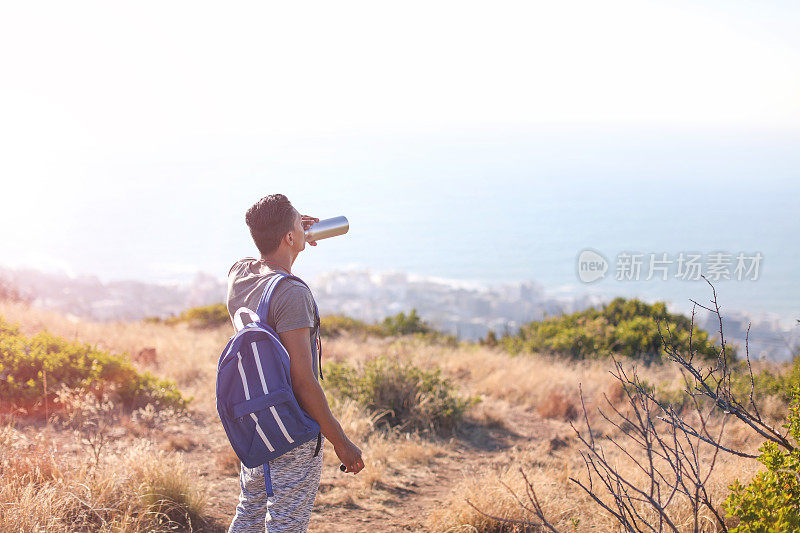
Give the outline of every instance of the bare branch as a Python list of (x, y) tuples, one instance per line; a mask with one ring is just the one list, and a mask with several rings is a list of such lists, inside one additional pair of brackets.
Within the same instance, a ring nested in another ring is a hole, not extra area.
[(487, 513), (481, 510), (468, 499), (465, 500), (470, 506), (482, 515), (492, 519), (498, 522), (533, 527), (543, 527), (554, 533), (558, 533), (558, 530), (546, 519), (537, 495), (532, 483), (521, 468), (519, 468), (526, 485), (525, 489), (530, 502), (530, 506), (525, 504), (519, 497), (505, 482), (501, 481), (501, 483), (509, 492), (521, 508), (535, 515), (541, 522), (533, 522), (525, 520), (518, 520), (499, 517)]

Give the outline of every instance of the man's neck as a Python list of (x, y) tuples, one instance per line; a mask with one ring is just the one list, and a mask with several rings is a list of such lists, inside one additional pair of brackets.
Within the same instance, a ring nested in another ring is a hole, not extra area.
[(287, 272), (287, 273), (291, 274), (291, 266), (293, 262), (292, 258), (286, 255), (280, 254), (276, 254), (267, 256), (262, 255), (262, 259), (270, 268), (275, 269), (281, 268)]

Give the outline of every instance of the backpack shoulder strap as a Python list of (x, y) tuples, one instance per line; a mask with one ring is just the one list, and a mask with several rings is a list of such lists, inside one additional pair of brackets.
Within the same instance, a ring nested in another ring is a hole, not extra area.
[[(299, 277), (279, 272), (273, 278), (269, 280), (259, 302), (256, 312), (262, 322), (266, 324), (268, 316), (269, 305), (275, 289), (280, 281), (285, 278), (295, 279), (307, 287), (311, 291), (310, 287)], [(320, 335), (321, 318), (315, 301), (314, 300), (315, 314), (315, 318), (316, 340), (318, 353), (319, 369), (319, 374), (321, 380), (322, 378), (322, 351)]]
[[(256, 313), (264, 323), (266, 323), (268, 316), (269, 305), (275, 290), (278, 284), (282, 279), (287, 278), (295, 280), (301, 283), (311, 290), (303, 280), (296, 276), (278, 272), (268, 282), (263, 292), (257, 308)], [(314, 301), (317, 318), (319, 314), (316, 308), (316, 303)]]
[(274, 291), (281, 279), (287, 275), (279, 272), (274, 275), (267, 283), (257, 306), (256, 313), (262, 322), (266, 324), (268, 316), (269, 305)]

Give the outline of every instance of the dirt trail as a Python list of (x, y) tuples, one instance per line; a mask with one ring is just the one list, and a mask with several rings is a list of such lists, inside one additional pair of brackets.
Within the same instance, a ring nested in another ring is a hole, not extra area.
[[(417, 469), (404, 475), (403, 481), (396, 486), (382, 485), (381, 489), (390, 495), (388, 500), (375, 508), (355, 504), (343, 505), (315, 505), (309, 529), (313, 533), (378, 533), (396, 531), (425, 531), (424, 524), (430, 512), (446, 503), (454, 487), (467, 477), (494, 462), (502, 452), (516, 445), (524, 446), (536, 441), (554, 438), (562, 429), (559, 423), (544, 420), (516, 406), (505, 406), (503, 427), (487, 427), (471, 424), (460, 430), (459, 437), (448, 443), (444, 455), (436, 458), (427, 468)], [(224, 532), (233, 515), (239, 490), (237, 478), (229, 475), (209, 473), (206, 480), (210, 487), (210, 511), (216, 522), (211, 531)], [(339, 475), (327, 465), (323, 473), (323, 482), (327, 476)]]

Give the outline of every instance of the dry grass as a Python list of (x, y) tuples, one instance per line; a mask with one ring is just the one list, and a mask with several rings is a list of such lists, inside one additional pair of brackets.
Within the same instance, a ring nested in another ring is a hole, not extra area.
[[(507, 483), (518, 495), (525, 496), (520, 466), (534, 483), (548, 517), (562, 530), (572, 531), (574, 518), (579, 521), (578, 530), (612, 531), (614, 524), (568, 477), (586, 478), (585, 468), (567, 420), (582, 428), (582, 413), (577, 392), (581, 384), (593, 427), (602, 435), (618, 436), (618, 431), (595, 414), (606, 398), (619, 407), (625, 392), (609, 371), (612, 365), (607, 361), (568, 362), (545, 356), (510, 356), (497, 348), (463, 344), (456, 348), (428, 343), (412, 338), (360, 338), (344, 336), (324, 340), (323, 359), (356, 363), (383, 355), (426, 368), (439, 367), (464, 395), (482, 396), (485, 401), (469, 410), (470, 422), (499, 435), (516, 434), (518, 447), (485, 451), (492, 459), (479, 466), (459, 461), (464, 442), (427, 439), (415, 434), (401, 434), (376, 427), (369, 413), (351, 401), (332, 402), (332, 407), (349, 437), (363, 449), (367, 468), (357, 476), (337, 472), (338, 460), (328, 441), (323, 451), (326, 468), (317, 499), (318, 507), (340, 506), (390, 512), (397, 503), (397, 493), (431, 479), (449, 463), (460, 476), (447, 491), (447, 503), (431, 509), (412, 501), (415, 511), (430, 513), (425, 531), (513, 531), (474, 511), (467, 499), (486, 512), (508, 518), (528, 518), (501, 482)], [(80, 531), (83, 523), (91, 531), (146, 531), (159, 517), (180, 515), (202, 516), (202, 496), (180, 458), (203, 454), (202, 464), (212, 463), (225, 476), (238, 476), (239, 462), (228, 445), (217, 419), (214, 395), (217, 357), (232, 331), (227, 327), (200, 331), (183, 325), (132, 323), (97, 324), (63, 317), (21, 304), (0, 301), (0, 317), (19, 324), (24, 333), (33, 334), (44, 329), (72, 340), (87, 342), (114, 353), (143, 354), (138, 365), (176, 381), (184, 394), (195, 396), (191, 407), (205, 422), (208, 435), (192, 437), (167, 435), (161, 413), (142, 410), (125, 423), (128, 438), (93, 471), (84, 465), (86, 456), (52, 448), (45, 437), (7, 427), (0, 432), (3, 483), (0, 487), (0, 521), (11, 530)], [(736, 478), (748, 480), (760, 466), (756, 461), (727, 457), (718, 463), (709, 486), (718, 502), (727, 494), (727, 486)], [(671, 367), (640, 368), (640, 375), (651, 384), (678, 389), (681, 376)], [(728, 443), (754, 452), (761, 443), (750, 432), (731, 423), (727, 431)], [(785, 413), (786, 405), (770, 400), (764, 409), (778, 421)], [(161, 494), (170, 505), (158, 507), (157, 497), (147, 498), (146, 494)], [(224, 494), (234, 507), (237, 494)], [(622, 453), (614, 450), (614, 460), (625, 461)], [(213, 440), (210, 452), (201, 445)], [(677, 510), (676, 515), (686, 517), (686, 511)]]
[[(468, 501), (487, 514), (506, 519), (539, 522), (537, 518), (519, 505), (513, 494), (527, 502), (524, 479), (518, 469), (522, 468), (534, 486), (546, 516), (560, 531), (572, 531), (577, 522), (577, 531), (610, 531), (618, 529), (617, 524), (591, 500), (587, 494), (568, 478), (573, 477), (585, 482), (587, 478), (585, 466), (575, 448), (575, 439), (568, 438), (531, 444), (528, 448), (501, 453), (492, 467), (467, 472), (446, 503), (431, 514), (426, 525), (429, 531), (441, 532), (464, 531), (499, 532), (522, 530), (484, 515), (471, 506)], [(708, 485), (714, 501), (721, 503), (728, 494), (727, 486), (736, 479), (750, 478), (761, 466), (755, 461), (739, 458), (726, 458), (718, 463)], [(605, 450), (613, 462), (626, 465), (625, 470), (634, 481), (646, 487), (647, 478), (636, 473), (635, 468), (620, 451), (608, 446)], [(678, 501), (671, 508), (671, 514), (683, 530), (690, 531), (691, 511), (686, 501)], [(703, 531), (717, 531), (713, 518), (706, 511)], [(704, 456), (706, 462), (711, 459), (709, 450)], [(635, 450), (632, 446), (628, 451), (635, 454)]]
[[(433, 510), (425, 528), (431, 531), (515, 531), (512, 526), (501, 524), (481, 514), (468, 504), (467, 499), (486, 513), (510, 519), (532, 519), (503, 485), (508, 484), (520, 498), (525, 496), (523, 479), (518, 470), (522, 467), (535, 486), (546, 514), (560, 530), (588, 530), (606, 531), (614, 529), (615, 524), (569, 477), (586, 480), (585, 466), (579, 454), (574, 432), (562, 422), (571, 420), (578, 428), (582, 427), (582, 414), (578, 386), (582, 387), (592, 427), (602, 435), (619, 437), (618, 430), (601, 419), (596, 410), (599, 406), (609, 413), (608, 400), (620, 409), (625, 396), (624, 389), (610, 373), (610, 361), (567, 362), (544, 356), (510, 356), (498, 349), (484, 346), (461, 346), (457, 349), (426, 344), (410, 337), (371, 346), (373, 350), (426, 367), (438, 366), (467, 394), (478, 394), (490, 401), (491, 407), (480, 405), (472, 410), (472, 418), (487, 427), (495, 428), (516, 427), (508, 412), (497, 406), (506, 405), (523, 409), (531, 420), (537, 416), (559, 422), (555, 427), (560, 436), (552, 438), (533, 438), (526, 447), (496, 454), (490, 467), (472, 469), (465, 465), (462, 479), (455, 487), (446, 504)], [(748, 480), (759, 468), (759, 462), (747, 459), (725, 456), (718, 461), (709, 484), (713, 500), (720, 504), (728, 494), (728, 487), (735, 479)], [(638, 368), (641, 377), (666, 389), (681, 388), (681, 375), (668, 365)], [(729, 422), (726, 442), (753, 453), (762, 442), (744, 427)], [(337, 355), (343, 359), (363, 360), (375, 355), (360, 352), (345, 339), (335, 341)], [(684, 527), (689, 527), (690, 511), (686, 501), (674, 504), (675, 520)], [(785, 413), (786, 405), (769, 405), (768, 409), (779, 420)], [(613, 460), (625, 464), (626, 458), (620, 450), (607, 446)], [(705, 530), (714, 531), (713, 521), (707, 516)], [(629, 462), (626, 471), (633, 472), (635, 467)], [(710, 460), (710, 450), (706, 450), (706, 460)]]
[(175, 437), (170, 437), (161, 445), (161, 449), (168, 451), (176, 451), (189, 452), (196, 448), (197, 444), (194, 439), (183, 436), (173, 436)]
[[(618, 382), (609, 372), (612, 367), (611, 361), (568, 361), (543, 355), (527, 355), (511, 356), (499, 348), (463, 343), (457, 348), (431, 344), (412, 337), (398, 339), (381, 339), (372, 343), (367, 350), (361, 350), (348, 339), (337, 339), (327, 344), (340, 358), (352, 361), (365, 360), (382, 353), (399, 360), (409, 361), (424, 368), (438, 368), (457, 385), (462, 393), (495, 400), (518, 407), (542, 417), (568, 421), (580, 414), (579, 384), (582, 388), (587, 407), (593, 412), (596, 406), (605, 404), (604, 394), (615, 404), (621, 400), (624, 392)], [(680, 388), (681, 376), (675, 369), (667, 366), (654, 366), (640, 369), (640, 373), (651, 383), (656, 383), (668, 388)]]
[(202, 525), (205, 501), (202, 489), (178, 456), (158, 451), (149, 443), (142, 441), (118, 451), (112, 458), (97, 465), (54, 449), (41, 439), (32, 440), (11, 426), (5, 426), (0, 433), (0, 473), (4, 482), (0, 486), (0, 520), (5, 530), (69, 532), (80, 531), (172, 531), (176, 526), (182, 529), (197, 528)]
[(240, 473), (240, 468), (241, 464), (232, 447), (225, 445), (222, 449), (215, 452), (214, 456), (216, 465), (223, 474), (231, 476), (238, 476)]
[[(413, 480), (415, 471), (427, 469), (435, 459), (445, 454), (445, 445), (424, 439), (416, 434), (395, 432), (375, 427), (369, 413), (352, 400), (337, 401), (331, 398), (332, 409), (336, 414), (345, 432), (364, 451), (365, 469), (356, 476), (343, 474), (322, 481), (316, 504), (327, 505), (351, 505), (380, 508), (392, 490), (405, 488), (408, 483)], [(326, 439), (323, 454), (323, 464), (335, 468), (340, 464), (331, 444)]]
[[(46, 328), (51, 332), (71, 339), (92, 344), (114, 353), (138, 354), (153, 349), (157, 355), (157, 375), (176, 380), (182, 392), (194, 396), (190, 409), (216, 420), (215, 385), (217, 359), (231, 332), (227, 326), (208, 330), (191, 329), (182, 324), (172, 326), (139, 322), (102, 324), (72, 319), (23, 304), (0, 301), (0, 315), (10, 322), (18, 323), (25, 334), (33, 334)], [(364, 449), (367, 468), (357, 476), (338, 474), (323, 483), (318, 501), (322, 504), (334, 505), (358, 502), (367, 505), (376, 504), (378, 509), (393, 488), (401, 487), (412, 478), (408, 474), (427, 467), (433, 459), (443, 454), (443, 446), (414, 435), (401, 435), (375, 428), (370, 414), (352, 402), (343, 402), (332, 406), (348, 435)], [(342, 337), (335, 343), (325, 343), (324, 358), (357, 359), (353, 354), (370, 356), (380, 354), (391, 341), (369, 338), (363, 341)], [(124, 423), (129, 435), (158, 439), (156, 428), (164, 428), (166, 423), (161, 412), (142, 408)], [(239, 463), (232, 451), (223, 445), (214, 455), (218, 469), (230, 476), (238, 475)], [(197, 443), (185, 437), (165, 437), (157, 443), (157, 448), (168, 451), (191, 451)], [(337, 467), (338, 461), (330, 443), (326, 442), (324, 453), (326, 465)], [(152, 357), (137, 357), (143, 369), (154, 370)], [(214, 426), (214, 433), (221, 433), (221, 427)]]
[(536, 413), (544, 418), (552, 418), (570, 421), (577, 418), (579, 409), (579, 399), (575, 397), (575, 393), (571, 394), (562, 389), (551, 389), (541, 402), (536, 406)]

